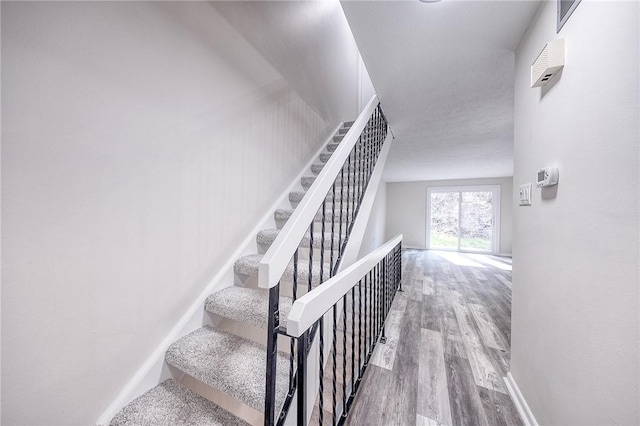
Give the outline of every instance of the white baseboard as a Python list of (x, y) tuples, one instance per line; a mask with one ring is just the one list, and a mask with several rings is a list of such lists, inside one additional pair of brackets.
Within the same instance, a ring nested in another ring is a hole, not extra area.
[[(402, 243), (402, 248), (420, 250), (427, 250), (425, 247), (421, 246), (407, 245), (409, 244)], [(387, 239), (391, 238), (388, 235)]]
[(511, 258), (512, 257), (512, 253), (499, 253), (499, 256), (503, 257), (507, 257)]
[(250, 231), (247, 236), (227, 260), (220, 270), (213, 278), (172, 329), (141, 366), (104, 413), (96, 420), (96, 425), (107, 425), (115, 415), (127, 404), (150, 389), (172, 376), (164, 361), (167, 348), (178, 339), (205, 325), (203, 317), (205, 300), (211, 293), (234, 284), (234, 263), (239, 257), (257, 252), (256, 239), (257, 233), (263, 229), (276, 227), (273, 212), (279, 208), (290, 208), (288, 196), (291, 191), (302, 189), (301, 178), (308, 173), (312, 164), (316, 162), (319, 156), (343, 124), (341, 122), (330, 134), (319, 149), (287, 188), (283, 192), (260, 220), (255, 228)]
[(522, 394), (510, 371), (504, 379), (508, 391), (523, 421), (526, 426), (539, 426), (534, 416)]

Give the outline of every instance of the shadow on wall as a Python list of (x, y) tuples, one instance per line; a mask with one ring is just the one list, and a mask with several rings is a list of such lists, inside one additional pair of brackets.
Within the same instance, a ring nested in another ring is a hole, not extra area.
[(339, 2), (259, 1), (255, 2), (217, 1), (211, 3), (212, 7), (260, 53), (265, 60), (291, 84), (295, 91), (325, 119), (333, 123), (354, 119), (358, 114), (358, 49), (341, 6)]
[(559, 81), (560, 80), (563, 73), (564, 68), (562, 68), (552, 77), (551, 78), (546, 85), (541, 87), (540, 94), (540, 100), (542, 100), (553, 88)]
[(556, 198), (557, 196), (559, 183), (557, 184), (549, 187), (545, 187), (541, 188), (541, 199), (544, 200), (551, 200)]

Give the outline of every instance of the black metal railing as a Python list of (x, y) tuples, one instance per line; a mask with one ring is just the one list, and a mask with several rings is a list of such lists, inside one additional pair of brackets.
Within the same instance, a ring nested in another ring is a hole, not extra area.
[[(336, 274), (339, 269), (359, 208), (388, 132), (388, 124), (381, 107), (377, 104), (337, 175), (331, 176), (322, 173), (315, 179), (331, 179), (333, 182), (311, 222), (308, 226), (308, 230), (291, 259), (291, 267), (274, 287), (269, 288), (269, 311), (268, 322), (265, 403), (264, 425), (281, 424), (284, 420), (294, 397), (300, 378), (305, 376), (303, 365), (306, 361), (307, 350), (301, 351), (301, 347), (307, 348), (310, 344), (302, 339), (290, 338), (289, 355), (288, 393), (282, 401), (276, 393), (276, 366), (278, 350), (278, 335), (286, 335), (285, 327), (281, 325), (279, 300), (281, 295), (290, 296), (294, 302), (303, 294), (308, 292)], [(320, 322), (304, 337), (313, 341), (318, 327), (323, 340), (324, 325)], [(290, 286), (284, 286), (285, 280)], [(324, 352), (320, 356), (324, 359)]]
[[(345, 294), (339, 295), (340, 299), (328, 309), (324, 315), (320, 316), (314, 324), (299, 335), (297, 349), (299, 354), (304, 353), (309, 354), (313, 340), (313, 330), (319, 326), (319, 343), (315, 349), (318, 353), (318, 381), (310, 380), (309, 371), (309, 356), (297, 357), (297, 404), (296, 421), (298, 425), (306, 425), (308, 417), (308, 396), (318, 394), (311, 418), (316, 420), (318, 425), (342, 425), (346, 419), (377, 343), (385, 343), (385, 323), (396, 291), (402, 291), (401, 260), (401, 242), (397, 242), (372, 268), (361, 274)], [(324, 334), (323, 330), (326, 319), (333, 325), (329, 336), (332, 343), (329, 348), (331, 365), (329, 369), (325, 368), (324, 353), (327, 348), (323, 343)], [(331, 393), (331, 402), (324, 400), (324, 388), (330, 385)], [(337, 364), (341, 364), (341, 375), (337, 368)], [(325, 419), (326, 412), (330, 415), (330, 419)], [(342, 397), (338, 400), (338, 389)]]

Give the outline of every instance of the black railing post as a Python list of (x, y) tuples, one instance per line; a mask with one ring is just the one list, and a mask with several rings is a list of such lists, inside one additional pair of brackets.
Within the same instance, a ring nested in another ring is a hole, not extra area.
[(399, 268), (399, 276), (400, 288), (402, 292), (402, 242), (400, 242), (399, 247), (399, 259), (400, 257), (399, 263), (400, 261)]
[(332, 343), (333, 347), (332, 356), (332, 414), (333, 412), (332, 420), (332, 424), (335, 425), (336, 423), (336, 416), (337, 394), (337, 368), (336, 364), (337, 360), (337, 305), (334, 304), (332, 309), (333, 325), (333, 334)]
[(270, 426), (274, 424), (275, 418), (275, 402), (276, 380), (277, 344), (277, 329), (279, 326), (279, 312), (278, 308), (280, 283), (269, 289), (269, 310), (268, 325), (267, 348), (267, 361), (265, 403), (265, 407), (264, 422), (265, 426)]
[(398, 255), (399, 261), (398, 259), (399, 265), (398, 270), (398, 274), (399, 290), (397, 291), (403, 292), (402, 285), (402, 266), (401, 268), (402, 260), (401, 262), (402, 256), (402, 249), (401, 242), (400, 242), (397, 248)]
[(319, 423), (321, 426), (325, 423), (323, 422), (324, 412), (324, 316), (320, 317), (319, 334), (319, 408)]
[(343, 301), (343, 313), (342, 311), (343, 319), (343, 354), (342, 358), (343, 364), (343, 383), (342, 381), (343, 398), (342, 415), (343, 419), (346, 419), (347, 395), (346, 387), (347, 379), (346, 381), (347, 373), (347, 337), (346, 339), (347, 331), (347, 298), (346, 294), (342, 299)]
[(307, 331), (301, 335), (298, 340), (297, 374), (297, 425), (307, 425), (307, 391), (306, 387), (307, 365), (307, 350), (309, 331)]
[(382, 330), (380, 337), (380, 343), (387, 343), (387, 337), (385, 334), (385, 322), (387, 311), (386, 312), (387, 300), (387, 293), (386, 289), (387, 285), (386, 275), (387, 271), (387, 265), (383, 258), (382, 265), (382, 303), (380, 315), (380, 326)]
[(313, 249), (314, 241), (314, 222), (313, 220), (309, 226), (309, 249), (308, 258), (309, 262), (308, 269), (308, 291), (312, 291), (313, 279), (313, 255), (314, 247)]

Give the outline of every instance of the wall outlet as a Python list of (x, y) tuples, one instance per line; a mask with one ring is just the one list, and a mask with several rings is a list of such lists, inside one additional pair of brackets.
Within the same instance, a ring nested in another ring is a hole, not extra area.
[(531, 204), (531, 194), (532, 184), (530, 183), (526, 183), (528, 184), (521, 185), (519, 191), (519, 205), (522, 206), (530, 206)]

